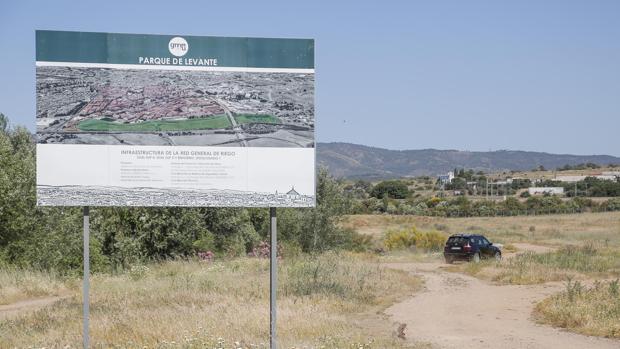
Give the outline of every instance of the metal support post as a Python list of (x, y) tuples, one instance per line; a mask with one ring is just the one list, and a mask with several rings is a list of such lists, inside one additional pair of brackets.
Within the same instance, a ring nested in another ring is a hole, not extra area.
[(270, 211), (270, 237), (271, 241), (270, 246), (270, 349), (277, 349), (276, 322), (276, 309), (277, 273), (277, 227), (276, 208), (271, 206)]
[(88, 349), (90, 347), (89, 342), (89, 292), (90, 285), (89, 281), (90, 273), (89, 244), (89, 207), (85, 206), (83, 209), (83, 277), (83, 345), (84, 349)]

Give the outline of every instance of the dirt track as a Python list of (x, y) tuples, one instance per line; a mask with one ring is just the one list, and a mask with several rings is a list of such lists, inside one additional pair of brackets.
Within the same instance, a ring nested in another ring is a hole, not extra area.
[(407, 324), (406, 333), (407, 340), (418, 342), (428, 342), (439, 348), (532, 348), (549, 349), (620, 348), (620, 341), (584, 336), (542, 325), (537, 324), (530, 318), (535, 303), (562, 289), (562, 285), (558, 283), (542, 285), (517, 286), (513, 285), (493, 285), (475, 278), (445, 271), (442, 263), (393, 263), (389, 267), (408, 271), (421, 276), (425, 281), (426, 290), (404, 301), (392, 306), (385, 311), (394, 321)]
[(6, 305), (0, 305), (0, 320), (22, 313), (26, 311), (32, 311), (46, 306), (52, 304), (57, 301), (63, 298), (65, 298), (61, 296), (51, 296), (49, 297), (30, 299)]

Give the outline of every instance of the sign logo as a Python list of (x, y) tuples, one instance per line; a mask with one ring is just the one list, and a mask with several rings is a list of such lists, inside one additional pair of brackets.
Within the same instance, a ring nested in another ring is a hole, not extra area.
[(187, 42), (184, 38), (180, 37), (175, 37), (170, 40), (168, 47), (171, 54), (175, 56), (180, 57), (184, 56), (188, 51), (189, 50), (189, 46)]

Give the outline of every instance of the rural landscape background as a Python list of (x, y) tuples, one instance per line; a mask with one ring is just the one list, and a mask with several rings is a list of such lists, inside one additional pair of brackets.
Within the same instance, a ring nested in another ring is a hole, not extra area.
[[(270, 105), (280, 85), (253, 95), (249, 90), (234, 97), (206, 88), (185, 90), (189, 96), (216, 92), (218, 102), (202, 104), (210, 120), (146, 121), (141, 127), (109, 120), (74, 120), (76, 126), (96, 135), (100, 129), (147, 131), (162, 144), (204, 144), (203, 134), (213, 134), (213, 144), (272, 145), (316, 149), (316, 208), (278, 209), (278, 340), (279, 348), (314, 349), (439, 349), (468, 348), (597, 349), (620, 348), (620, 123), (618, 98), (620, 89), (620, 2), (616, 0), (426, 1), (185, 1), (181, 3), (107, 0), (102, 2), (21, 0), (0, 2), (0, 113), (0, 176), (0, 348), (79, 348), (82, 344), (82, 208), (36, 207), (35, 150), (37, 123), (51, 132), (40, 141), (55, 143), (96, 141), (95, 136), (59, 133), (69, 112), (81, 110), (86, 99), (77, 98), (50, 119), (38, 112), (36, 98), (54, 86), (36, 86), (35, 30), (48, 30), (268, 38), (312, 38), (316, 44), (316, 89), (301, 114), (288, 114), (286, 105)], [(244, 348), (269, 348), (269, 210), (261, 208), (102, 208), (91, 208), (90, 264), (91, 268), (90, 317), (91, 343), (94, 348)], [(502, 250), (502, 260), (446, 263), (441, 252), (450, 234), (481, 233)], [(103, 143), (139, 143), (146, 133), (109, 137)], [(266, 110), (245, 110), (257, 102), (271, 106)], [(148, 91), (165, 99), (170, 91), (158, 88)], [(263, 131), (277, 131), (276, 140), (265, 139)], [(55, 85), (61, 97), (67, 90)], [(85, 112), (98, 110), (94, 102)], [(111, 90), (107, 96), (123, 96)]]
[[(472, 163), (451, 161), (466, 167), (452, 169), (453, 179), (443, 182), (442, 154), (460, 155), (456, 151), (435, 151), (435, 160), (424, 160), (424, 175), (382, 174), (333, 176), (349, 170), (335, 162), (338, 146), (368, 149), (357, 145), (317, 145), (319, 163), (327, 164), (318, 173), (316, 209), (278, 209), (280, 284), (278, 292), (280, 346), (295, 348), (430, 348), (477, 347), (617, 348), (620, 331), (620, 180), (605, 180), (600, 174), (618, 172), (617, 158), (543, 155), (516, 152), (522, 159), (514, 169), (489, 160), (483, 168)], [(149, 348), (259, 348), (268, 346), (268, 210), (259, 208), (92, 208), (91, 264), (92, 268), (91, 315), (92, 342), (96, 347)], [(81, 287), (82, 249), (80, 208), (35, 208), (35, 146), (33, 134), (2, 116), (0, 120), (0, 347), (79, 347), (81, 342)], [(504, 260), (445, 265), (441, 253), (448, 235), (461, 232), (481, 233), (503, 248)], [(563, 195), (545, 193), (529, 195), (528, 187), (549, 186), (565, 188)], [(568, 184), (560, 181), (563, 177), (577, 180)], [(475, 156), (493, 158), (494, 153)]]

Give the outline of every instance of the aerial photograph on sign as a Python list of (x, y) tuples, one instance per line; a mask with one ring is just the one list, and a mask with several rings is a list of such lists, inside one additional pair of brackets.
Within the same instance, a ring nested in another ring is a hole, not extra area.
[(249, 147), (314, 147), (314, 74), (270, 72), (191, 71), (155, 69), (120, 69), (55, 66), (38, 66), (36, 71), (37, 115), (37, 141), (41, 144), (161, 145)]

